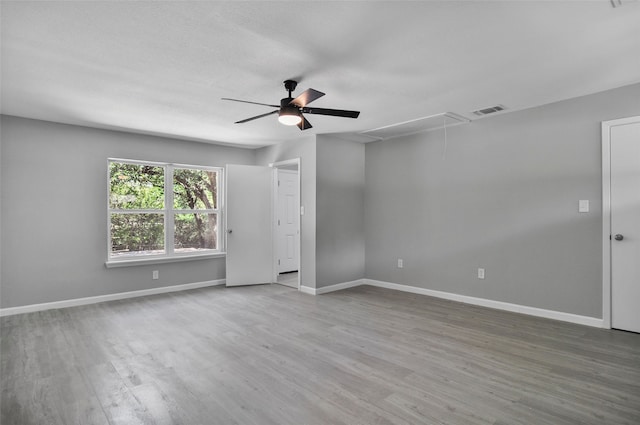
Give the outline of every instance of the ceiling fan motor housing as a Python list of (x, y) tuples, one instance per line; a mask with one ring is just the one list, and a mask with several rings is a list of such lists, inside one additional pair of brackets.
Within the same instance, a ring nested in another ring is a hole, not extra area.
[(293, 105), (290, 105), (290, 104), (293, 99), (294, 98), (288, 97), (286, 98), (281, 99), (280, 104), (281, 108), (290, 107), (297, 108)]
[(297, 81), (291, 80), (285, 80), (284, 83), (285, 88), (288, 92), (289, 90), (289, 96), (291, 96), (291, 92), (292, 92), (296, 89), (297, 85)]
[(297, 106), (289, 103), (294, 99), (290, 97), (288, 98), (282, 98), (280, 104), (281, 104), (279, 114), (280, 116), (287, 115), (299, 116), (301, 115), (300, 108)]

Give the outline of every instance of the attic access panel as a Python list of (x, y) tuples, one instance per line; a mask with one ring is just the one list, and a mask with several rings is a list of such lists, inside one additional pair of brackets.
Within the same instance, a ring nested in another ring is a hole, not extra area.
[(374, 129), (361, 132), (359, 134), (381, 140), (407, 135), (440, 129), (445, 127), (450, 127), (470, 122), (470, 120), (458, 114), (449, 112), (439, 114), (402, 122), (381, 127)]

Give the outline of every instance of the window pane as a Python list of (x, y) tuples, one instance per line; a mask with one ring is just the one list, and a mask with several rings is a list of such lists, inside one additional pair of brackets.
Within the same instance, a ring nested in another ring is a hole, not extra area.
[(175, 252), (189, 252), (207, 249), (217, 249), (217, 214), (213, 213), (209, 214), (201, 213), (194, 213), (190, 214), (175, 214), (175, 229), (174, 248)]
[(160, 254), (164, 253), (164, 214), (147, 214), (135, 213), (121, 214), (113, 213), (111, 216), (111, 257), (137, 256), (141, 255)]
[(217, 172), (194, 169), (174, 169), (174, 183), (173, 187), (174, 193), (174, 209), (217, 209)]
[(164, 168), (160, 166), (156, 166), (110, 162), (110, 208), (115, 209), (164, 209)]

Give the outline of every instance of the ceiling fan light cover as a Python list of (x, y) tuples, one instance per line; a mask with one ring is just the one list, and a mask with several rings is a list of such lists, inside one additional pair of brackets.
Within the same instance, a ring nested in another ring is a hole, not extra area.
[(278, 118), (279, 122), (285, 125), (291, 126), (298, 125), (302, 120), (301, 114), (296, 107), (291, 108), (283, 107), (279, 113), (279, 117)]

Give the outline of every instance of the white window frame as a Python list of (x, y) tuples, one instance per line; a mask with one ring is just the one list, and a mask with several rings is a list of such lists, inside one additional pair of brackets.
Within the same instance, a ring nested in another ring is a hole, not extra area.
[[(109, 268), (145, 264), (152, 264), (170, 262), (195, 260), (225, 256), (224, 247), (225, 237), (223, 237), (225, 225), (222, 203), (224, 199), (223, 192), (224, 168), (189, 164), (182, 164), (115, 158), (108, 158), (107, 163), (107, 258), (105, 265)], [(164, 209), (148, 209), (133, 210), (111, 209), (110, 204), (110, 166), (112, 162), (159, 167), (164, 168)], [(164, 214), (164, 244), (165, 254), (148, 254), (139, 256), (111, 258), (111, 214), (116, 213), (133, 213)], [(175, 169), (190, 169), (208, 171), (213, 171), (217, 173), (216, 208), (199, 210), (183, 209), (174, 209), (173, 178)], [(195, 212), (204, 214), (217, 213), (217, 234), (216, 249), (209, 249), (198, 252), (175, 252), (174, 240), (175, 232), (175, 214), (191, 214)]]

